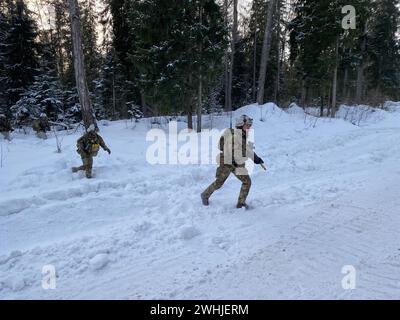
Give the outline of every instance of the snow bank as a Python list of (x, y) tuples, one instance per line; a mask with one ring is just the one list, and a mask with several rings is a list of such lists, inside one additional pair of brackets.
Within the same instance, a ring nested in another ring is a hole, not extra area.
[(336, 118), (344, 119), (344, 120), (349, 122), (355, 125), (364, 125), (378, 122), (384, 120), (388, 113), (384, 110), (371, 107), (367, 105), (355, 105), (353, 106), (341, 105), (338, 110), (336, 114)]
[(388, 101), (384, 103), (383, 108), (383, 109), (388, 111), (391, 112), (400, 112), (400, 102)]
[(297, 114), (304, 115), (304, 110), (295, 103), (291, 103), (286, 111), (287, 113), (292, 114)]
[[(360, 107), (341, 106), (337, 119), (299, 116), (301, 107), (293, 105), (289, 114), (270, 102), (261, 106), (254, 104), (233, 111), (233, 119), (245, 113), (253, 118), (256, 151), (265, 161), (268, 168), (266, 172), (257, 165), (251, 176), (253, 184), (247, 201), (253, 210), (237, 210), (235, 206), (241, 183), (233, 176), (210, 198), (210, 206), (201, 206), (200, 194), (215, 178), (216, 165), (150, 165), (145, 158), (147, 147), (146, 134), (151, 127), (146, 118), (134, 124), (124, 121), (104, 122), (99, 130), (112, 151), (112, 155), (102, 152), (94, 159), (94, 179), (86, 180), (83, 173), (72, 173), (70, 168), (79, 164), (81, 160), (76, 151), (76, 141), (81, 133), (71, 133), (63, 136), (62, 153), (56, 153), (55, 137), (51, 133), (46, 141), (38, 140), (35, 136), (14, 132), (12, 143), (3, 142), (3, 166), (0, 171), (0, 299), (176, 299), (333, 298), (400, 298), (397, 288), (393, 288), (393, 281), (400, 282), (398, 270), (398, 231), (400, 227), (398, 187), (400, 151), (400, 114), (397, 103), (387, 103), (391, 112)], [(345, 291), (341, 288), (342, 266), (353, 264), (360, 277), (358, 290)], [(57, 275), (57, 290), (44, 290), (41, 285), (43, 277), (41, 270), (44, 265), (53, 265)], [(229, 113), (213, 117), (213, 127), (223, 130), (230, 124)]]

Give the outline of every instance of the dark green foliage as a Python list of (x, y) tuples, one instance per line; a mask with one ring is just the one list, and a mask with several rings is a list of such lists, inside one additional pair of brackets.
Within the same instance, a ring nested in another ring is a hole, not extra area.
[(3, 98), (8, 108), (18, 101), (22, 95), (34, 81), (35, 77), (38, 73), (39, 63), (38, 58), (40, 47), (36, 41), (37, 33), (38, 33), (36, 23), (31, 17), (23, 1), (17, 1), (13, 10), (8, 18), (8, 24), (4, 19), (2, 23), (2, 40), (0, 43), (0, 58), (2, 62), (0, 67), (2, 71), (1, 77), (4, 87), (2, 93)]
[(216, 85), (222, 66), (222, 56), (227, 45), (226, 36), (226, 31), (223, 26), (223, 20), (219, 6), (212, 0), (191, 1), (187, 0), (164, 1), (154, 0), (132, 4), (129, 17), (129, 28), (135, 35), (135, 44), (128, 53), (129, 60), (135, 68), (135, 79), (144, 95), (147, 103), (158, 113), (175, 112), (186, 109), (191, 110), (196, 100), (198, 84), (201, 77), (205, 94)]

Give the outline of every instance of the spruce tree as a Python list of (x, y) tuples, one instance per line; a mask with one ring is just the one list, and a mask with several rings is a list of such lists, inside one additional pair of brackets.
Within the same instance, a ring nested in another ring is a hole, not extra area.
[(17, 102), (20, 98), (21, 94), (23, 94), (34, 81), (37, 74), (39, 65), (38, 58), (39, 45), (36, 41), (37, 33), (37, 26), (34, 20), (30, 17), (30, 13), (22, 0), (18, 0), (16, 4), (14, 12), (13, 11), (8, 28), (4, 39), (0, 44), (0, 52), (3, 62), (4, 74), (6, 103), (9, 108)]
[(130, 10), (130, 28), (136, 37), (135, 46), (129, 54), (129, 58), (137, 71), (135, 75), (141, 90), (145, 93), (147, 102), (160, 113), (185, 111), (189, 117), (189, 128), (192, 113), (199, 100), (199, 83), (203, 83), (201, 96), (208, 94), (211, 88), (215, 86), (222, 64), (222, 56), (227, 45), (226, 34), (220, 9), (214, 0), (184, 1), (168, 1), (155, 0), (137, 3)]
[(98, 52), (97, 39), (98, 41), (97, 27), (97, 22), (96, 3), (94, 0), (86, 0), (81, 3), (81, 10), (82, 32), (82, 42), (86, 68), (87, 81), (90, 91), (94, 90), (93, 89), (93, 80), (98, 77), (100, 66), (100, 53)]
[(373, 91), (374, 99), (378, 96), (383, 96), (379, 100), (399, 98), (400, 80), (399, 67), (400, 69), (400, 44), (397, 33), (400, 20), (400, 11), (399, 6), (400, 4), (398, 0), (377, 0), (369, 26), (370, 37), (368, 39), (368, 51), (370, 59), (370, 63), (367, 71), (368, 75), (368, 83), (369, 89)]
[(57, 121), (64, 121), (63, 97), (63, 93), (57, 73), (55, 56), (49, 44), (43, 44), (41, 52), (40, 65), (33, 84), (29, 86), (22, 96), (11, 109), (15, 118), (17, 119), (21, 118), (21, 115), (25, 116), (28, 115), (32, 119), (37, 118), (42, 113), (46, 113), (50, 120)]
[(0, 7), (0, 113), (7, 113), (6, 103), (7, 105), (6, 84), (7, 79), (5, 66), (6, 62), (6, 55), (4, 54), (5, 46), (5, 41), (8, 35), (9, 27), (8, 21), (5, 8)]
[(292, 65), (297, 69), (297, 82), (299, 83), (298, 98), (302, 104), (311, 102), (311, 97), (315, 96), (319, 96), (324, 92), (331, 90), (332, 84), (332, 75), (335, 63), (335, 50), (337, 38), (341, 44), (343, 30), (341, 26), (341, 5), (340, 1), (297, 0), (295, 4), (295, 17), (291, 22), (289, 27), (290, 31), (290, 57)]

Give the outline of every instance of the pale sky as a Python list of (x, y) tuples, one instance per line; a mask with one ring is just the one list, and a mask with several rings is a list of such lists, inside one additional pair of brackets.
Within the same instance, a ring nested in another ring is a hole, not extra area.
[[(53, 15), (51, 7), (45, 5), (43, 0), (24, 0), (28, 7), (31, 11), (37, 14), (36, 19), (40, 28), (45, 29), (49, 27), (49, 17), (51, 20)], [(238, 0), (238, 6), (239, 16), (247, 13), (247, 9), (249, 9), (252, 2), (252, 0)], [(102, 44), (103, 36), (101, 28), (99, 23), (98, 30), (98, 44)], [(98, 0), (95, 0), (96, 6), (96, 11), (101, 11), (101, 7), (102, 1)], [(221, 2), (223, 0), (217, 0), (217, 2)], [(80, 1), (86, 1), (84, 0), (77, 0)]]
[[(46, 6), (42, 4), (42, 0), (25, 0), (30, 10), (36, 13), (41, 13), (38, 17), (39, 22), (38, 20), (39, 26), (43, 28), (47, 25), (48, 16), (49, 14), (49, 10)], [(252, 0), (238, 0), (238, 9), (240, 14), (246, 14), (246, 9), (249, 9), (252, 2)], [(101, 1), (99, 0), (95, 0), (96, 5), (98, 12), (101, 8)], [(77, 0), (80, 1), (85, 1), (83, 0)]]

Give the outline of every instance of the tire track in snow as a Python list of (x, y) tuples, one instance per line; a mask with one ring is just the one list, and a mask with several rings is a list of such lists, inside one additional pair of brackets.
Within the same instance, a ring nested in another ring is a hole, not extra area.
[[(359, 197), (355, 201), (347, 196), (341, 199), (341, 205), (327, 206), (322, 210), (318, 210), (307, 219), (292, 229), (287, 235), (283, 235), (279, 241), (252, 254), (214, 274), (211, 283), (207, 286), (213, 290), (208, 291), (198, 283), (193, 285), (197, 289), (182, 294), (181, 298), (250, 299), (288, 298), (321, 299), (400, 299), (400, 245), (396, 241), (400, 227), (400, 218), (396, 212), (400, 201), (393, 195), (374, 204), (374, 192), (369, 192), (375, 188), (372, 186), (366, 193), (367, 198)], [(344, 276), (341, 272), (344, 265), (353, 265), (356, 270), (356, 290), (344, 290), (340, 284)], [(397, 185), (394, 178), (391, 185)], [(355, 207), (354, 202), (358, 202)]]

